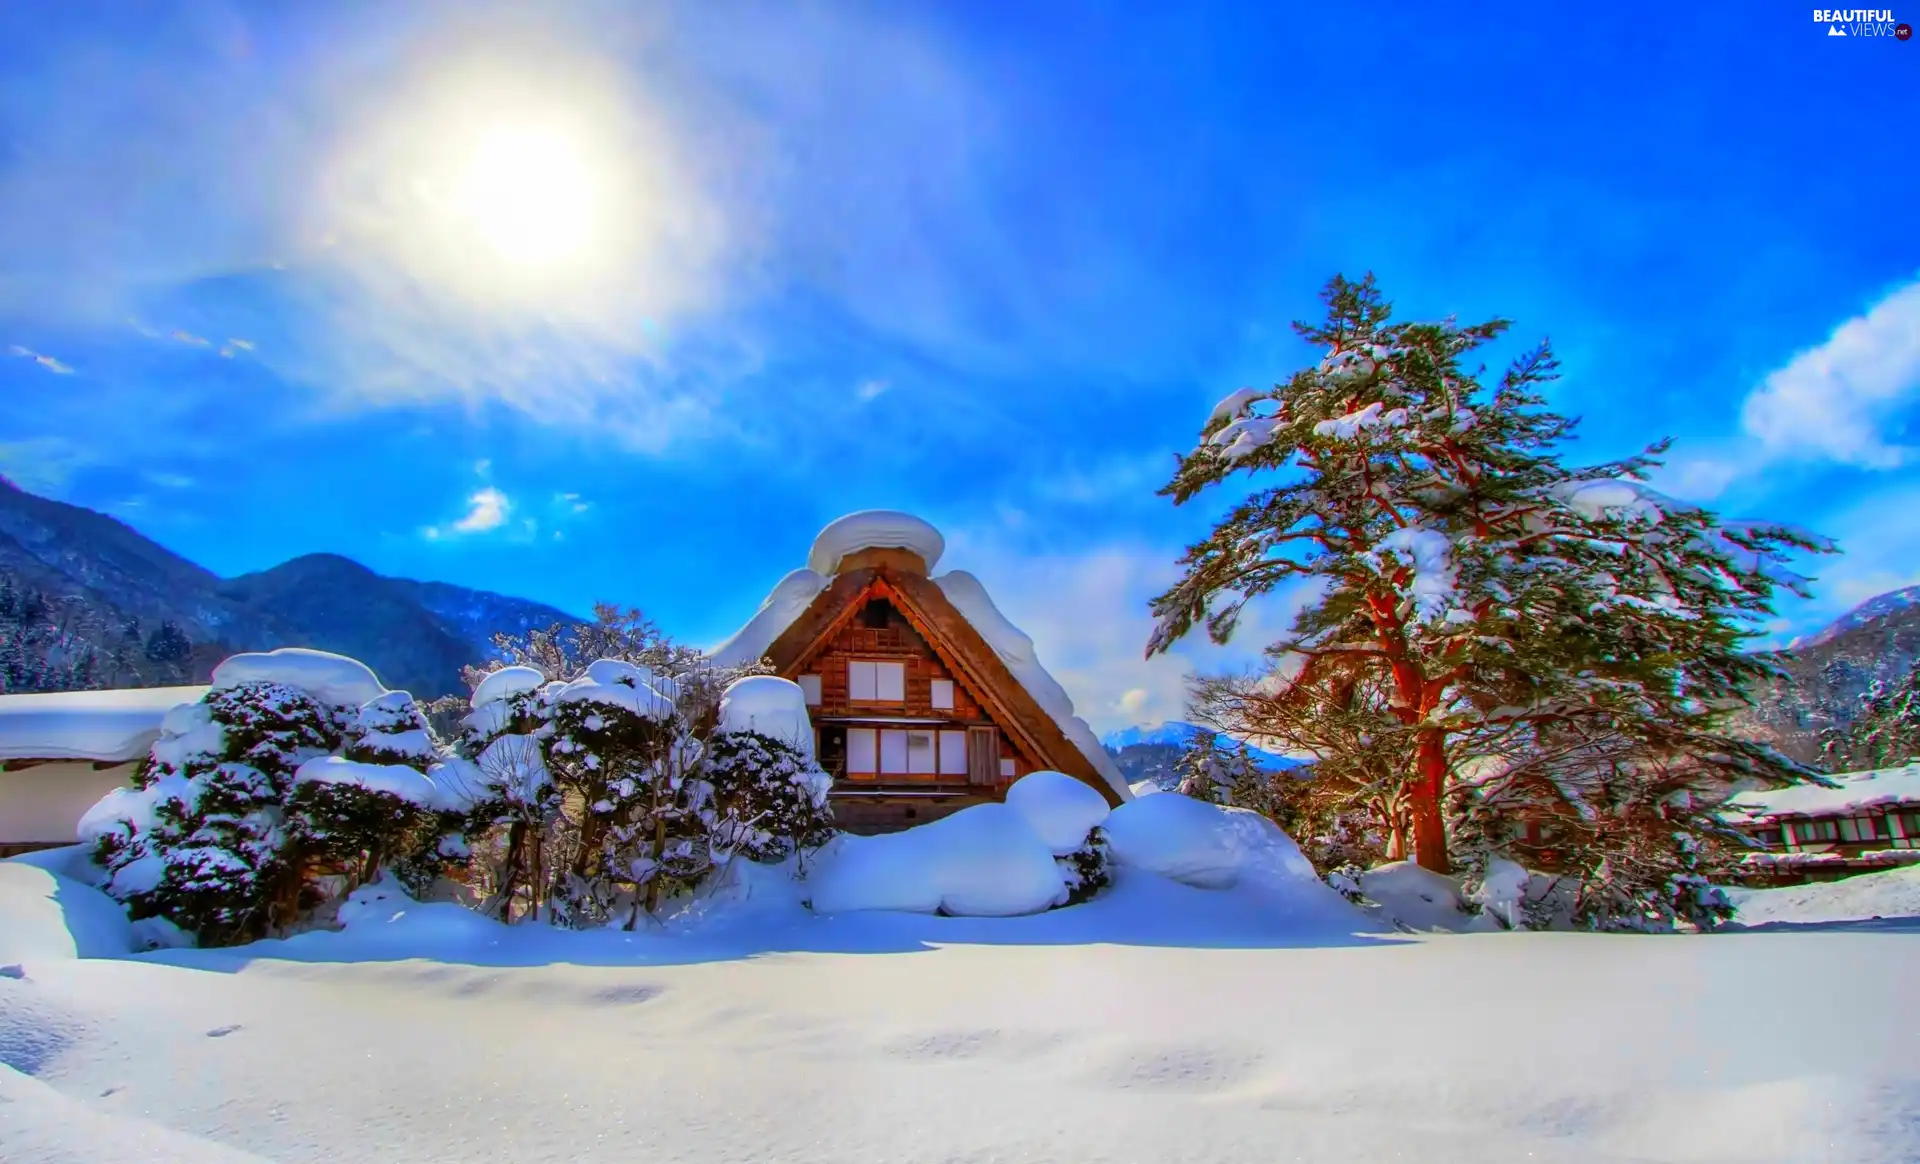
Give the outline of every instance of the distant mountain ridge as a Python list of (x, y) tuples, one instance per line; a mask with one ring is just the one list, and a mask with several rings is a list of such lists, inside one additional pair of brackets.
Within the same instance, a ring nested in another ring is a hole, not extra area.
[(204, 681), (219, 658), (230, 652), (297, 645), (335, 651), (366, 661), (387, 684), (425, 698), (462, 691), (460, 668), (492, 656), (491, 635), (584, 620), (545, 604), (449, 584), (384, 577), (350, 558), (332, 554), (308, 554), (263, 571), (225, 579), (170, 551), (116, 519), (79, 506), (35, 496), (0, 478), (0, 575), (64, 603), (83, 637), (94, 637), (135, 620), (149, 630), (169, 621), (177, 624), (196, 647), (180, 679)]

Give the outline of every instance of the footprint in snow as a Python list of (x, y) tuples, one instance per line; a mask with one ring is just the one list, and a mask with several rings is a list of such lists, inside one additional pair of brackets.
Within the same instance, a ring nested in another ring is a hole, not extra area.
[(234, 1024), (215, 1028), (206, 1032), (208, 1038), (221, 1038), (241, 1029), (241, 1024)]

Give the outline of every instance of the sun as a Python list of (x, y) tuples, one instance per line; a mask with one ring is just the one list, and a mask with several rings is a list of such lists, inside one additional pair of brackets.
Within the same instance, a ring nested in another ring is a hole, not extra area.
[(563, 126), (528, 123), (503, 123), (476, 127), (453, 166), (442, 207), (455, 231), (517, 269), (535, 271), (567, 266), (583, 258), (605, 226), (605, 177), (578, 134)]

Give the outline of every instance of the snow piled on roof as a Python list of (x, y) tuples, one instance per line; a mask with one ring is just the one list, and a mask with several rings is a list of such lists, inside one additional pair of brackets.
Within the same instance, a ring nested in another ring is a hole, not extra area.
[(1751, 817), (1839, 815), (1885, 805), (1920, 803), (1920, 763), (1900, 767), (1833, 775), (1829, 777), (1838, 787), (1826, 788), (1808, 784), (1779, 789), (1741, 792), (1728, 799), (1728, 806)]
[(222, 689), (253, 681), (277, 683), (298, 688), (321, 702), (337, 706), (357, 708), (386, 693), (386, 689), (366, 663), (337, 654), (305, 648), (282, 648), (269, 652), (237, 654), (223, 661), (213, 672), (213, 689)]
[(1002, 660), (1015, 677), (1124, 802), (1132, 798), (1131, 788), (1088, 724), (1076, 715), (1069, 695), (1037, 660), (1032, 640), (1004, 617), (975, 576), (964, 571), (953, 571), (932, 580)]
[(719, 715), (719, 730), (730, 732), (753, 732), (788, 744), (810, 759), (814, 753), (814, 737), (803, 691), (797, 683), (779, 677), (762, 675), (745, 677), (730, 684), (723, 693)]
[(828, 587), (830, 579), (823, 573), (803, 568), (790, 573), (779, 582), (751, 620), (730, 638), (709, 653), (710, 662), (719, 667), (746, 666), (762, 659), (775, 641), (805, 612), (817, 596)]
[(925, 561), (929, 572), (934, 568), (946, 548), (944, 538), (930, 523), (913, 515), (898, 511), (870, 510), (844, 516), (827, 525), (817, 536), (809, 554), (808, 567), (823, 576), (836, 573), (840, 562), (847, 555), (869, 548), (900, 548), (915, 553)]
[(0, 695), (0, 759), (70, 759), (112, 762), (133, 760), (144, 756), (159, 735), (167, 713), (178, 706), (193, 704), (206, 694), (206, 687), (166, 687), (156, 688)]

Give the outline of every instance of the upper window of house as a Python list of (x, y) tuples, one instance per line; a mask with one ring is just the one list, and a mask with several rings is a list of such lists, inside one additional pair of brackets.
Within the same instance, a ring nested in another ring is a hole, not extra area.
[(901, 662), (869, 661), (849, 661), (849, 700), (855, 702), (903, 703), (905, 699), (905, 664)]
[(945, 679), (936, 679), (931, 681), (930, 705), (936, 709), (951, 709), (955, 707), (954, 694), (954, 681)]
[(822, 680), (819, 674), (805, 674), (798, 677), (798, 684), (803, 692), (805, 703), (810, 706), (819, 706), (822, 701)]

